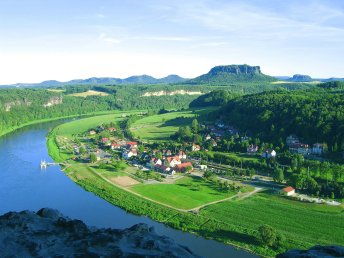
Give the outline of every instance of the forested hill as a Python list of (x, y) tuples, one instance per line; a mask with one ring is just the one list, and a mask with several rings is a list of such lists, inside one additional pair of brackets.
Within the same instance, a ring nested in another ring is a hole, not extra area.
[(217, 66), (213, 68), (206, 74), (200, 76), (194, 79), (188, 81), (188, 83), (197, 84), (222, 85), (226, 85), (236, 83), (266, 83), (276, 81), (276, 78), (263, 74), (259, 66), (239, 65), (230, 65), (226, 66)]
[(286, 137), (290, 134), (296, 134), (304, 139), (305, 143), (325, 142), (328, 146), (329, 151), (337, 152), (344, 150), (344, 95), (343, 91), (339, 91), (335, 92), (327, 89), (325, 84), (311, 90), (306, 90), (288, 91), (284, 90), (265, 92), (256, 94), (248, 95), (231, 100), (223, 107), (219, 114), (223, 118), (243, 131), (249, 131), (267, 141), (277, 143), (283, 146)]

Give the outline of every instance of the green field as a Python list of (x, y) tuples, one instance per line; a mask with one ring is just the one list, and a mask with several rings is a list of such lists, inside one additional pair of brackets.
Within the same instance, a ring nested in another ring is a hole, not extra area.
[(104, 123), (108, 123), (121, 120), (123, 115), (129, 115), (134, 114), (140, 112), (138, 111), (129, 111), (127, 112), (118, 112), (110, 114), (98, 116), (91, 117), (77, 120), (67, 123), (61, 125), (57, 127), (55, 131), (57, 135), (62, 135), (66, 137), (71, 137), (75, 134), (77, 134), (85, 132), (90, 129), (98, 126)]
[(133, 123), (130, 129), (134, 136), (144, 140), (157, 141), (163, 141), (170, 140), (170, 136), (177, 132), (179, 127), (182, 126), (190, 125), (193, 118), (200, 114), (204, 113), (204, 110), (195, 110), (197, 111), (187, 110), (189, 111), (174, 112), (146, 117), (137, 121)]
[(285, 236), (288, 241), (290, 246), (297, 246), (307, 248), (316, 244), (321, 244), (326, 245), (333, 244), (344, 245), (344, 215), (343, 208), (326, 205), (303, 203), (283, 198), (285, 197), (261, 193), (243, 200), (232, 200), (207, 207), (201, 211), (201, 215), (212, 217), (227, 224), (250, 230), (257, 230), (260, 225), (267, 224), (273, 227)]
[(150, 198), (159, 202), (181, 209), (191, 209), (204, 204), (214, 201), (220, 200), (231, 196), (235, 194), (235, 192), (227, 192), (223, 191), (217, 186), (210, 182), (207, 182), (198, 177), (193, 177), (189, 176), (177, 180), (174, 184), (158, 184), (140, 185), (134, 186), (130, 189), (142, 195)]

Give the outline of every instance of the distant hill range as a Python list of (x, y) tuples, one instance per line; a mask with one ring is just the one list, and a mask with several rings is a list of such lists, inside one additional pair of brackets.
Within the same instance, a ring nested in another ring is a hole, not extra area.
[(209, 85), (230, 85), (246, 83), (249, 84), (256, 84), (267, 83), (279, 80), (298, 83), (317, 81), (325, 82), (334, 81), (344, 81), (344, 78), (314, 79), (307, 75), (296, 74), (292, 77), (286, 76), (272, 76), (266, 75), (261, 72), (260, 66), (252, 66), (244, 64), (245, 65), (230, 65), (213, 67), (209, 72), (193, 79), (186, 79), (176, 75), (169, 75), (166, 77), (158, 79), (148, 75), (132, 76), (124, 79), (107, 77), (94, 77), (86, 79), (80, 79), (63, 82), (54, 80), (44, 81), (40, 83), (20, 83), (9, 85), (0, 85), (0, 87), (56, 87), (72, 85), (119, 85), (142, 84), (177, 84), (202, 85), (204, 84)]
[(311, 76), (307, 75), (296, 74), (292, 76), (294, 77), (282, 76), (275, 76), (278, 80), (292, 82), (308, 82), (319, 81), (323, 82), (338, 81), (344, 81), (344, 78), (334, 78), (334, 77), (326, 79), (322, 78), (312, 78)]
[(196, 84), (208, 84), (225, 85), (230, 84), (248, 82), (246, 83), (255, 82), (269, 82), (276, 81), (276, 78), (263, 74), (259, 66), (251, 66), (244, 64), (246, 65), (235, 65), (221, 66), (217, 66), (211, 69), (208, 73), (187, 81), (187, 83)]
[(188, 80), (177, 75), (169, 75), (166, 77), (158, 79), (148, 75), (141, 75), (139, 76), (132, 76), (124, 79), (107, 77), (94, 77), (86, 79), (78, 79), (65, 82), (55, 81), (57, 80), (52, 80), (44, 81), (40, 83), (20, 83), (9, 85), (4, 85), (2, 86), (23, 87), (55, 87), (73, 85), (112, 85), (117, 84), (115, 85), (126, 84), (168, 84), (181, 83)]

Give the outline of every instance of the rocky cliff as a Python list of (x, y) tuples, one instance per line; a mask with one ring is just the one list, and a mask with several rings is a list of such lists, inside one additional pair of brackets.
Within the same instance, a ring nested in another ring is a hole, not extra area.
[(288, 79), (288, 81), (295, 82), (311, 82), (314, 80), (308, 75), (295, 74), (292, 78)]
[(206, 74), (200, 76), (194, 79), (187, 81), (187, 83), (196, 84), (205, 84), (224, 85), (228, 85), (238, 83), (258, 83), (271, 82), (276, 80), (276, 78), (263, 74), (259, 66), (251, 66), (244, 64), (246, 65), (236, 65), (218, 66), (214, 67)]
[(99, 229), (89, 227), (79, 220), (72, 220), (55, 210), (44, 208), (36, 212), (27, 211), (17, 212), (10, 212), (0, 216), (0, 243), (1, 257), (198, 257), (185, 247), (178, 245), (171, 239), (167, 237), (157, 235), (153, 229), (144, 224), (138, 224), (128, 229), (121, 230), (113, 229)]

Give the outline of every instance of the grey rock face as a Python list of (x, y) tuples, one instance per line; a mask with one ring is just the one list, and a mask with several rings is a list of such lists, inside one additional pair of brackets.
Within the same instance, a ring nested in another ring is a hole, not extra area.
[(296, 250), (298, 249), (290, 250), (285, 253), (277, 255), (276, 257), (279, 258), (315, 258), (322, 257), (320, 258), (344, 257), (344, 247), (340, 246), (315, 246), (307, 250)]
[(153, 229), (144, 224), (138, 224), (128, 229), (121, 230), (113, 229), (104, 229), (90, 228), (81, 221), (69, 219), (56, 210), (44, 208), (36, 212), (27, 211), (17, 212), (10, 212), (0, 216), (0, 257), (199, 257), (186, 248), (177, 244), (171, 239), (167, 237), (157, 235)]
[(240, 74), (261, 74), (261, 70), (259, 66), (240, 65), (229, 65), (227, 66), (217, 66), (211, 69), (209, 73), (215, 75), (219, 73), (227, 73), (239, 75)]

